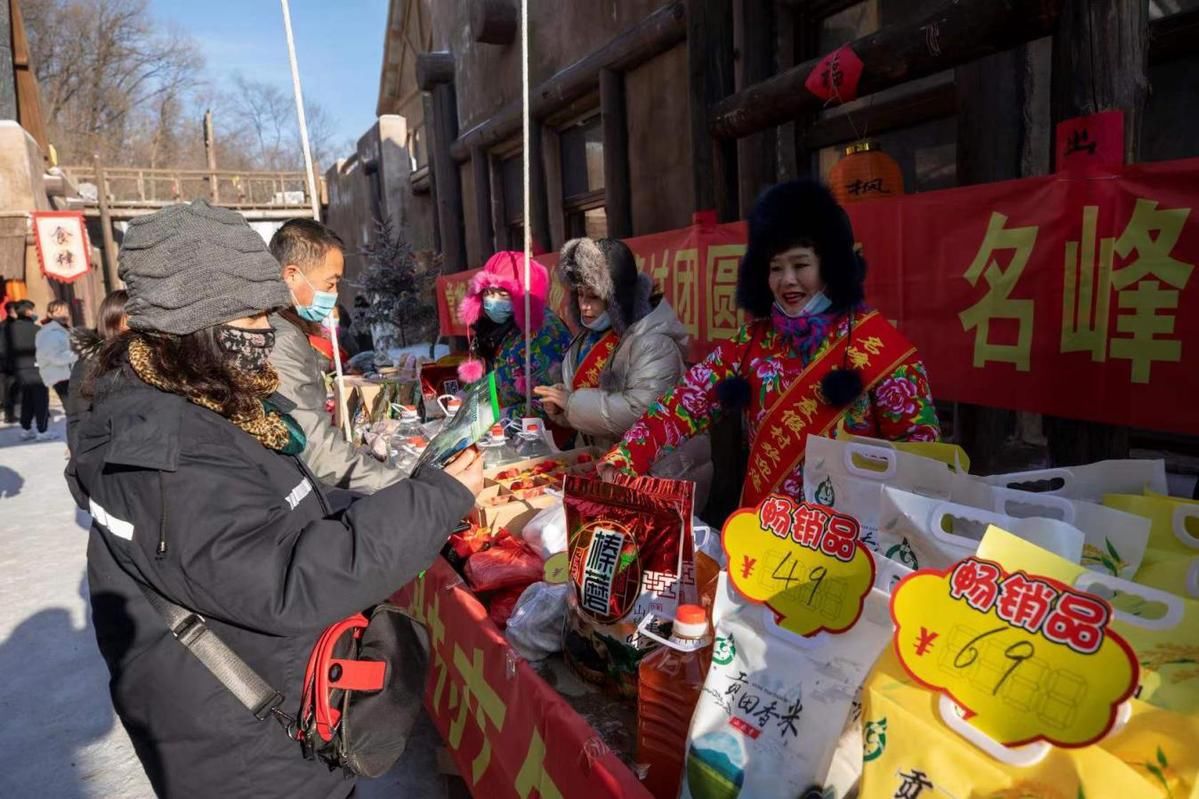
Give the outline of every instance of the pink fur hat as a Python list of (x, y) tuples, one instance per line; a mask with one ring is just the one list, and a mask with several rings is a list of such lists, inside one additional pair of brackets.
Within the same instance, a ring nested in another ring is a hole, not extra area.
[[(488, 288), (498, 288), (507, 291), (511, 296), (515, 321), (522, 333), (526, 328), (523, 280), (523, 252), (501, 251), (492, 256), (485, 264), (482, 271), (472, 279), (467, 293), (459, 305), (459, 316), (469, 327), (477, 322), (482, 312), (482, 294)], [(530, 262), (530, 294), (531, 330), (538, 331), (544, 320), (545, 308), (549, 292), (549, 273), (545, 267), (534, 260)]]
[[(550, 285), (548, 270), (535, 260), (530, 262), (530, 320), (525, 319), (524, 264), (523, 252), (501, 251), (489, 258), (481, 272), (472, 279), (467, 293), (459, 304), (459, 317), (471, 329), (478, 320), (482, 312), (482, 295), (488, 288), (498, 288), (507, 291), (511, 295), (514, 321), (522, 332), (526, 330), (526, 320), (530, 323), (530, 330), (535, 331), (540, 328), (544, 320)], [(473, 358), (459, 365), (459, 376), (465, 382), (475, 382), (484, 375), (483, 363)]]

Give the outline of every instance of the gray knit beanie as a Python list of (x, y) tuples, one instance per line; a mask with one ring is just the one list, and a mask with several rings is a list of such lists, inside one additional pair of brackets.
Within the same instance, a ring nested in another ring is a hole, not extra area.
[(263, 240), (238, 213), (197, 200), (189, 204), (177, 204), (131, 221), (121, 246), (119, 276), (127, 285), (129, 298), (126, 308), (130, 328), (183, 335), (236, 319), (292, 304), (291, 294), (282, 279), (280, 267)]

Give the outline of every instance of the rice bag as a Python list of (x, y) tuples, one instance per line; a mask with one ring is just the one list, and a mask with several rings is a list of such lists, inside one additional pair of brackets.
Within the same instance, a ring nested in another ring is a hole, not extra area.
[(995, 475), (980, 478), (993, 485), (1099, 503), (1106, 494), (1140, 494), (1147, 490), (1163, 494), (1168, 493), (1164, 460), (1141, 460), (1126, 459), (1102, 461), (1090, 464), (1065, 468), (1053, 468)]
[(655, 645), (636, 631), (639, 623), (649, 611), (661, 618), (672, 619), (679, 604), (695, 593), (691, 527), (694, 483), (647, 477), (624, 477), (610, 483), (572, 473), (565, 478), (564, 495), (569, 546), (569, 575), (574, 589), (568, 596), (569, 605), (563, 637), (566, 660), (581, 678), (613, 688), (623, 696), (636, 696), (639, 659)]
[(859, 621), (846, 633), (803, 638), (778, 627), (769, 608), (743, 602), (736, 596), (726, 573), (720, 575), (714, 610), (716, 636), (712, 663), (689, 732), (683, 799), (770, 799), (803, 796), (808, 789), (821, 786), (828, 772), (839, 737), (846, 726), (859, 686), (892, 633), (886, 591), (872, 590)]
[(859, 440), (845, 441), (811, 435), (808, 437), (804, 469), (804, 493), (808, 501), (833, 508), (856, 519), (860, 526), (860, 540), (874, 552), (882, 554), (901, 542), (897, 540), (881, 539), (878, 530), (882, 486), (887, 485), (930, 497), (949, 499), (956, 483), (965, 478), (942, 461)]
[(1084, 536), (1082, 564), (1092, 570), (1131, 580), (1140, 567), (1150, 536), (1150, 521), (1138, 515), (1087, 501), (1049, 494), (1004, 488), (989, 484), (982, 479), (969, 477), (955, 483), (951, 498), (953, 502), (1017, 518), (1046, 518), (1064, 522), (1081, 530)]
[(1078, 562), (1082, 556), (1084, 536), (1080, 530), (1063, 522), (1040, 518), (1020, 519), (937, 499), (932, 499), (890, 487), (884, 486), (881, 493), (879, 541), (890, 545), (882, 552), (887, 558), (899, 561), (911, 569), (926, 568), (943, 569), (976, 552), (983, 534), (989, 525), (995, 525), (1011, 532), (1073, 562)]
[(1111, 494), (1104, 497), (1103, 505), (1130, 513), (1149, 521), (1150, 525), (1149, 539), (1143, 562), (1132, 579), (1136, 582), (1194, 599), (1199, 597), (1199, 502), (1160, 495), (1137, 495)]

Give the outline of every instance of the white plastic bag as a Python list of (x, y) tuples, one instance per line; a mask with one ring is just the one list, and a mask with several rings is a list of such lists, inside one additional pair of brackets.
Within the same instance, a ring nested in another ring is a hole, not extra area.
[(1149, 520), (1135, 514), (1083, 500), (1042, 493), (1014, 490), (991, 485), (979, 478), (965, 477), (955, 484), (951, 498), (953, 502), (1017, 518), (1046, 518), (1064, 522), (1083, 531), (1084, 542), (1081, 564), (1091, 570), (1125, 579), (1132, 579), (1142, 565), (1149, 542), (1151, 524)]
[(825, 779), (860, 684), (892, 634), (887, 592), (872, 590), (857, 624), (845, 634), (801, 638), (777, 626), (769, 608), (743, 602), (734, 594), (726, 573), (720, 575), (715, 606), (715, 640), (712, 663), (690, 727), (683, 799), (711, 799), (735, 795), (740, 799), (769, 799), (799, 796)]
[(860, 538), (873, 552), (885, 554), (878, 537), (878, 529), (882, 486), (887, 485), (927, 496), (949, 499), (956, 481), (964, 479), (943, 462), (891, 448), (858, 441), (843, 441), (816, 436), (808, 436), (804, 469), (805, 496), (808, 501), (831, 507), (856, 519), (860, 525)]
[(552, 584), (538, 581), (529, 586), (520, 596), (507, 623), (505, 634), (511, 646), (526, 660), (538, 661), (562, 650), (562, 631), (567, 609), (567, 598), (571, 588), (571, 583)]
[(1085, 537), (1080, 530), (1064, 522), (1045, 518), (1017, 518), (938, 499), (932, 499), (886, 486), (882, 488), (879, 540), (885, 556), (913, 569), (926, 568), (943, 569), (976, 552), (983, 534), (989, 525), (995, 525), (1075, 563), (1081, 562)]
[(1143, 494), (1146, 489), (1162, 494), (1169, 494), (1164, 460), (1129, 460), (1108, 460), (1080, 466), (1027, 471), (996, 475), (980, 478), (990, 484), (1006, 488), (1033, 492), (1099, 503), (1106, 494)]
[(567, 528), (564, 503), (560, 500), (551, 506), (539, 512), (524, 526), (519, 535), (543, 560), (547, 560), (553, 555), (566, 551), (568, 547)]

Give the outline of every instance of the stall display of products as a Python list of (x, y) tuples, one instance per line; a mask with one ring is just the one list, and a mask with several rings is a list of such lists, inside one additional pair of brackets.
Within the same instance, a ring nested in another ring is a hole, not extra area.
[[(965, 454), (951, 447), (890, 447), (866, 440), (814, 439), (808, 443), (807, 503), (764, 503), (753, 510), (761, 524), (759, 550), (731, 549), (724, 532), (691, 526), (689, 485), (647, 477), (603, 482), (594, 475), (595, 452), (564, 453), (490, 468), (471, 523), (446, 549), (490, 629), (509, 635), (496, 665), (565, 663), (637, 715), (635, 728), (596, 727), (597, 752), (616, 755), (601, 786), (578, 795), (749, 799), (774, 796), (875, 797), (953, 795), (1046, 799), (1105, 796), (1183, 797), (1199, 795), (1199, 759), (1191, 750), (1199, 725), (1199, 610), (1190, 580), (1199, 567), (1199, 504), (1160, 495), (1160, 463), (1110, 462), (1069, 470), (1068, 478), (1039, 472), (983, 479), (968, 474)], [(835, 567), (841, 548), (832, 532), (846, 517), (871, 558), (873, 580), (860, 597), (844, 592), (857, 584)], [(851, 599), (860, 603), (852, 622), (800, 636), (783, 616), (796, 610), (833, 617)], [(1103, 717), (1092, 704), (1110, 693), (1113, 711), (1109, 724), (1080, 732), (1051, 726)], [(470, 784), (475, 795), (512, 796), (487, 776), (500, 767), (492, 764)], [(943, 579), (946, 593), (934, 604), (913, 601), (935, 575)], [(1029, 740), (1003, 739), (996, 730), (1039, 730)], [(544, 717), (577, 718), (566, 699)], [(986, 680), (987, 706), (969, 705)], [(542, 759), (541, 775), (563, 767)], [(463, 754), (464, 771), (478, 761)]]

